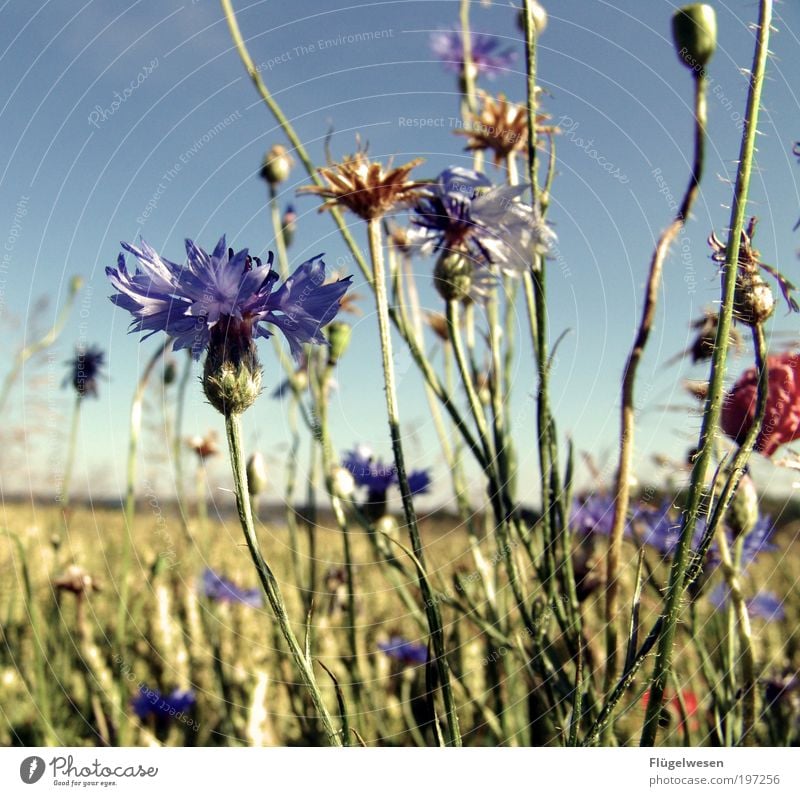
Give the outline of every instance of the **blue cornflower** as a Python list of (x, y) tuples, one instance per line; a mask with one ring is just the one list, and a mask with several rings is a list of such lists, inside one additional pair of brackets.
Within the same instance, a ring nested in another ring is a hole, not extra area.
[(607, 536), (611, 533), (614, 515), (614, 502), (610, 497), (603, 495), (591, 495), (585, 499), (576, 498), (573, 502), (570, 524), (574, 531), (583, 535), (597, 534)]
[(67, 361), (70, 371), (63, 384), (71, 383), (81, 398), (88, 396), (97, 397), (97, 380), (101, 370), (105, 364), (105, 353), (96, 346), (77, 346), (75, 357)]
[(139, 695), (131, 701), (131, 706), (135, 714), (142, 720), (146, 719), (150, 716), (154, 716), (156, 720), (166, 720), (188, 712), (196, 703), (196, 696), (192, 690), (175, 689), (167, 695), (162, 694), (159, 690), (140, 685)]
[(428, 651), (426, 645), (408, 640), (399, 636), (392, 636), (388, 642), (379, 642), (378, 647), (388, 656), (400, 662), (404, 666), (410, 667), (426, 664), (428, 659)]
[(263, 603), (262, 592), (259, 588), (248, 589), (239, 587), (233, 582), (206, 567), (202, 577), (202, 593), (207, 597), (218, 602), (240, 603), (252, 607), (261, 607)]
[[(504, 49), (501, 39), (490, 34), (472, 32), (470, 37), (471, 51), (471, 58), (476, 75), (485, 75), (490, 78), (510, 69), (516, 61), (517, 53), (510, 48)], [(460, 31), (437, 31), (430, 36), (430, 48), (449, 71), (459, 73), (463, 72), (464, 58), (463, 38)]]
[(494, 186), (483, 173), (459, 167), (444, 170), (416, 203), (411, 219), (410, 242), (419, 246), (423, 256), (437, 252), (461, 252), (469, 256), (477, 268), (472, 281), (482, 282), (484, 291), (492, 280), (490, 275), (480, 270), (495, 266), (506, 273), (519, 274), (530, 268), (532, 246), (545, 255), (557, 237), (542, 219), (538, 210), (517, 200), (528, 186)]
[(134, 276), (128, 272), (123, 254), (119, 255), (117, 267), (105, 270), (116, 292), (111, 298), (112, 302), (130, 312), (134, 319), (129, 330), (147, 332), (147, 336), (162, 331), (173, 337), (173, 349), (190, 348), (195, 360), (208, 347), (213, 333), (223, 339), (230, 337), (246, 343), (257, 337), (269, 338), (272, 333), (264, 324), (269, 324), (280, 329), (286, 337), (295, 358), (300, 359), (303, 343), (327, 344), (321, 328), (335, 318), (340, 301), (350, 284), (350, 277), (325, 285), (325, 268), (321, 254), (305, 262), (277, 289), (278, 275), (272, 268), (272, 252), (265, 263), (249, 255), (247, 248), (235, 253), (227, 247), (224, 235), (210, 255), (190, 240), (186, 240), (187, 264), (179, 265), (163, 258), (143, 240), (140, 249), (124, 242), (121, 246), (139, 261)]
[[(767, 621), (779, 621), (785, 618), (785, 611), (783, 602), (778, 595), (770, 591), (760, 591), (746, 602), (749, 616), (763, 619)], [(727, 604), (730, 597), (730, 591), (725, 583), (720, 583), (708, 596), (709, 602), (717, 609), (721, 609)]]
[(771, 552), (778, 549), (776, 545), (770, 541), (775, 528), (772, 520), (769, 516), (763, 515), (758, 520), (753, 528), (745, 537), (742, 547), (741, 565), (743, 570), (757, 559), (760, 553), (765, 552)]
[[(352, 473), (357, 486), (366, 488), (370, 496), (382, 496), (384, 501), (386, 493), (390, 487), (398, 482), (395, 464), (387, 465), (373, 455), (370, 449), (365, 446), (360, 446), (355, 449), (344, 454), (341, 465)], [(411, 494), (421, 494), (428, 491), (431, 482), (430, 473), (426, 470), (409, 471), (408, 478)]]

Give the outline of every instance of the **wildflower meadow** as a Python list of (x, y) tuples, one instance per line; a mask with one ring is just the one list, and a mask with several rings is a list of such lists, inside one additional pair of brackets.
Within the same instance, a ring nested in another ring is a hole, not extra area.
[[(794, 2), (618, 2), (244, 3), (12, 3), (3, 5), (4, 245), (0, 295), (3, 335), (0, 557), (0, 743), (6, 747), (657, 747), (791, 747), (800, 744), (800, 445), (800, 332), (796, 291), (800, 221), (800, 118), (797, 94), (800, 10)], [(67, 778), (91, 776), (64, 762)]]

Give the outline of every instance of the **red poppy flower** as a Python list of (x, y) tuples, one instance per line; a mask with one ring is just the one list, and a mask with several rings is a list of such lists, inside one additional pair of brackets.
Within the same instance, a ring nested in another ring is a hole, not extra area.
[[(755, 450), (765, 456), (772, 456), (780, 446), (800, 438), (800, 352), (788, 353), (767, 357), (769, 392), (765, 419), (755, 443)], [(726, 435), (738, 443), (742, 443), (753, 422), (756, 404), (758, 375), (754, 367), (744, 372), (727, 396), (723, 404), (721, 422), (722, 429)]]

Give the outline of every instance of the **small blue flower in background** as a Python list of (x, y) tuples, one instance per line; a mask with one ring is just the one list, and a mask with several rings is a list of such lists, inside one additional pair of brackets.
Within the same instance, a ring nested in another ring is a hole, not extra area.
[[(517, 200), (527, 189), (526, 185), (494, 187), (484, 174), (469, 169), (455, 167), (443, 171), (416, 205), (411, 218), (412, 227), (408, 238), (426, 256), (441, 251), (464, 251), (478, 267), (496, 266), (506, 273), (518, 274), (530, 268), (532, 246), (541, 254), (546, 254), (557, 238), (534, 208)], [(483, 282), (491, 281), (489, 275), (478, 272)]]
[(585, 536), (596, 534), (607, 536), (611, 533), (614, 515), (614, 502), (609, 496), (593, 494), (584, 499), (574, 499), (570, 522), (574, 531)]
[[(778, 595), (770, 591), (761, 591), (746, 601), (749, 617), (758, 618), (768, 621), (779, 621), (785, 619), (785, 611), (783, 602)], [(709, 595), (708, 600), (715, 608), (720, 609), (727, 605), (730, 595), (730, 591), (725, 583), (720, 583)]]
[(426, 645), (416, 642), (411, 641), (399, 636), (392, 636), (388, 642), (379, 642), (378, 647), (389, 657), (399, 662), (404, 666), (418, 666), (427, 663), (428, 657), (428, 651)]
[[(390, 487), (398, 483), (395, 465), (384, 464), (381, 459), (375, 457), (367, 446), (360, 446), (352, 451), (346, 452), (342, 458), (342, 466), (351, 472), (358, 487), (365, 487), (370, 495), (378, 496), (382, 495), (384, 500), (386, 493)], [(427, 492), (430, 486), (431, 480), (428, 470), (415, 470), (409, 472), (408, 478), (411, 494), (421, 494)]]
[(264, 324), (278, 327), (286, 337), (295, 358), (301, 358), (303, 343), (328, 344), (320, 329), (336, 317), (340, 301), (350, 284), (350, 277), (325, 285), (325, 266), (320, 255), (305, 262), (276, 290), (279, 275), (272, 269), (272, 252), (266, 263), (249, 255), (247, 248), (235, 253), (227, 247), (224, 235), (210, 255), (190, 240), (186, 240), (187, 264), (179, 265), (163, 258), (143, 240), (139, 248), (123, 242), (122, 247), (136, 257), (139, 266), (133, 276), (128, 272), (123, 254), (119, 255), (117, 267), (105, 270), (116, 292), (111, 298), (112, 302), (133, 314), (130, 332), (147, 332), (146, 337), (162, 331), (173, 337), (173, 349), (191, 348), (193, 358), (198, 359), (209, 343), (212, 328), (219, 323), (228, 324), (232, 319), (253, 338), (270, 337), (272, 333)]
[[(472, 32), (470, 38), (472, 62), (477, 75), (485, 75), (490, 78), (507, 71), (516, 63), (517, 53), (509, 48), (504, 49), (502, 40), (494, 35)], [(461, 31), (437, 31), (430, 36), (430, 47), (435, 56), (440, 59), (448, 70), (459, 74), (463, 71), (464, 55), (463, 40)]]
[(772, 552), (778, 549), (776, 545), (770, 541), (775, 528), (774, 524), (769, 516), (763, 515), (758, 520), (753, 528), (745, 537), (742, 549), (742, 569), (746, 568), (749, 564), (753, 563), (762, 552)]
[(176, 689), (166, 695), (155, 689), (151, 689), (145, 686), (140, 686), (140, 692), (131, 702), (131, 706), (134, 712), (140, 719), (144, 720), (151, 716), (163, 720), (173, 718), (178, 714), (184, 714), (191, 710), (196, 703), (196, 697), (193, 691)]
[(64, 385), (70, 382), (81, 398), (88, 396), (97, 397), (97, 380), (105, 363), (105, 353), (96, 346), (79, 346), (74, 357), (66, 362), (70, 369), (67, 377), (64, 381)]
[(252, 607), (260, 607), (264, 604), (261, 590), (257, 588), (249, 589), (241, 588), (233, 582), (206, 567), (202, 577), (202, 593), (208, 598), (218, 602), (240, 603)]

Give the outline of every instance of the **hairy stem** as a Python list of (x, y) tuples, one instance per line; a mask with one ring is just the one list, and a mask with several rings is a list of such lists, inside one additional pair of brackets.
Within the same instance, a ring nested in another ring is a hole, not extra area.
[(722, 269), (722, 301), (713, 352), (709, 385), (700, 437), (699, 452), (693, 468), (687, 507), (680, 539), (675, 553), (664, 610), (664, 630), (661, 636), (653, 674), (653, 680), (640, 745), (649, 747), (655, 743), (659, 717), (668, 676), (672, 664), (673, 646), (689, 558), (690, 546), (705, 489), (705, 483), (713, 452), (714, 440), (718, 430), (724, 389), (724, 379), (733, 313), (734, 295), (741, 243), (754, 156), (762, 89), (765, 77), (773, 6), (772, 0), (761, 0), (756, 44), (744, 120), (744, 128), (730, 218), (730, 234), (727, 245), (725, 264)]

